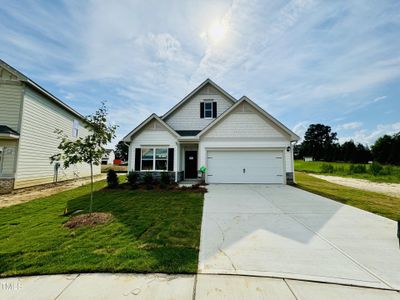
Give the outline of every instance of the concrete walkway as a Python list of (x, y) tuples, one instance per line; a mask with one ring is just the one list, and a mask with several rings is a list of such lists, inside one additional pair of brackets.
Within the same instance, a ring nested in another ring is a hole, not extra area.
[(36, 276), (30, 277), (0, 279), (0, 299), (15, 300), (44, 300), (57, 299), (62, 300), (121, 299), (232, 299), (300, 300), (319, 300), (323, 299), (336, 300), (379, 300), (383, 299), (394, 300), (400, 300), (400, 294), (394, 291), (329, 284), (316, 283), (304, 281), (232, 275), (192, 275), (134, 274), (74, 274), (70, 275)]
[(207, 274), (233, 274), (274, 277), (390, 289), (396, 290), (400, 289), (400, 252), (397, 236), (397, 225), (394, 221), (328, 199), (290, 186), (274, 185), (210, 185), (205, 196), (199, 263), (199, 272)]

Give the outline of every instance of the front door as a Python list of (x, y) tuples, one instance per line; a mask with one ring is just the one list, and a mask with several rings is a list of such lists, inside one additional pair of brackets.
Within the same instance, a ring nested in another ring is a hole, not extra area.
[(197, 151), (185, 151), (185, 178), (197, 178), (197, 173), (198, 175), (197, 168)]

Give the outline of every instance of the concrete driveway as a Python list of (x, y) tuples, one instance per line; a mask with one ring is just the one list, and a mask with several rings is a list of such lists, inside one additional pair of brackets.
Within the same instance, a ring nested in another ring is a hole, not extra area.
[(202, 227), (199, 266), (199, 272), (209, 274), (236, 274), (274, 277), (305, 280), (389, 289), (400, 289), (400, 250), (396, 235), (397, 229), (396, 222), (289, 186), (281, 185), (210, 185), (206, 195)]

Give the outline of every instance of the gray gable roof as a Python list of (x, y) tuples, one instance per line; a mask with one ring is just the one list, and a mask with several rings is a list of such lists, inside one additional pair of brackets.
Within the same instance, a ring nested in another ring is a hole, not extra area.
[(19, 133), (16, 131), (5, 125), (0, 125), (0, 134), (4, 134), (17, 135), (19, 136)]

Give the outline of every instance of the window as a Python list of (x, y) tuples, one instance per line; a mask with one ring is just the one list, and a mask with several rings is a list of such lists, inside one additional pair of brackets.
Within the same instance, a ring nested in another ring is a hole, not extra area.
[(213, 102), (211, 101), (205, 101), (204, 104), (204, 117), (207, 118), (212, 118), (213, 114)]
[(77, 120), (73, 120), (73, 126), (72, 133), (72, 137), (78, 137), (78, 133), (79, 121)]
[(141, 170), (144, 171), (156, 171), (167, 170), (168, 164), (168, 148), (142, 148), (141, 166)]
[(3, 152), (4, 148), (2, 147), (0, 147), (0, 174), (2, 174), (2, 170), (3, 158), (3, 154), (4, 150)]

